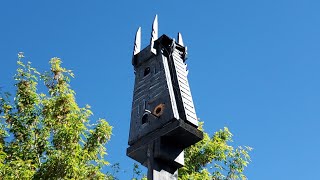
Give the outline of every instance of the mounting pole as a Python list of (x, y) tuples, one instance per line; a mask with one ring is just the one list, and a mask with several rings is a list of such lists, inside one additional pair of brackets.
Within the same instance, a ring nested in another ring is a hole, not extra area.
[(156, 144), (154, 140), (153, 142), (148, 145), (147, 156), (147, 165), (148, 169), (147, 178), (149, 180), (178, 180), (178, 169), (176, 168), (169, 167), (167, 163), (159, 159), (155, 158), (155, 150), (157, 143)]

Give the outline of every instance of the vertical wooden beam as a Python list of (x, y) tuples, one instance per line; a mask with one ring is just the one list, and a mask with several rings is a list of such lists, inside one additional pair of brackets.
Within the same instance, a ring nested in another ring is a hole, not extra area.
[(155, 158), (154, 154), (155, 146), (155, 141), (154, 141), (148, 145), (147, 155), (148, 159), (147, 162), (148, 172), (147, 176), (148, 180), (178, 180), (178, 169), (173, 167), (168, 166), (168, 164), (160, 159)]

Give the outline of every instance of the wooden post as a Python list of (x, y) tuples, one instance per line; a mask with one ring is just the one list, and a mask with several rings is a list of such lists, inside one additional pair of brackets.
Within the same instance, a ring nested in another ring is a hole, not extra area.
[(147, 176), (148, 180), (178, 180), (178, 170), (179, 169), (168, 166), (168, 164), (161, 160), (154, 157), (155, 141), (154, 141), (148, 145), (147, 155), (148, 159), (147, 162), (148, 172)]

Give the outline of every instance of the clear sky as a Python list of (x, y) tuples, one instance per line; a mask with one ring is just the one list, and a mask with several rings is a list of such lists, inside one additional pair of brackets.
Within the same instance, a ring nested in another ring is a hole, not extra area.
[(106, 118), (114, 128), (112, 140), (107, 146), (109, 154), (107, 159), (112, 163), (120, 162), (124, 172), (119, 179), (129, 179), (132, 175), (132, 161), (125, 155), (127, 144), (134, 77), (131, 61), (134, 37), (138, 26), (142, 27), (142, 47), (148, 46), (151, 30), (151, 24), (156, 13), (159, 17), (159, 35), (164, 34), (174, 38), (178, 32), (182, 33), (184, 42), (188, 47), (189, 59), (187, 60), (189, 72), (189, 80), (198, 117), (205, 122), (205, 130), (211, 134), (227, 125), (234, 135), (234, 145), (247, 145), (253, 147), (252, 162), (246, 170), (247, 177), (252, 180), (306, 180), (319, 179), (320, 143), (320, 72), (320, 0), (271, 0), (265, 1), (249, 0), (167, 1), (109, 1), (103, 0), (87, 1), (81, 0), (33, 1), (1, 0), (0, 5), (0, 85), (6, 90), (13, 89), (13, 77), (16, 67), (16, 58), (19, 51), (25, 52), (26, 59), (32, 61), (34, 66), (40, 71), (49, 70), (49, 59), (56, 56), (61, 58), (65, 67), (74, 70), (76, 77), (72, 82), (72, 87), (76, 92), (77, 103), (81, 106), (90, 104), (94, 113), (92, 121), (100, 118)]

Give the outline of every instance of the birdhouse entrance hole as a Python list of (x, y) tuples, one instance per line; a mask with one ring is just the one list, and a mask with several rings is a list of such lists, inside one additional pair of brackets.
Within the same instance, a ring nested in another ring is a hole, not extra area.
[(142, 120), (142, 124), (144, 124), (148, 122), (148, 114), (144, 114), (146, 115), (143, 115)]
[(165, 104), (164, 106), (164, 104), (161, 104), (157, 105), (154, 109), (153, 113), (155, 116), (160, 117), (163, 113)]
[(144, 76), (147, 76), (150, 72), (150, 67), (146, 67), (148, 68), (145, 68), (144, 72)]

